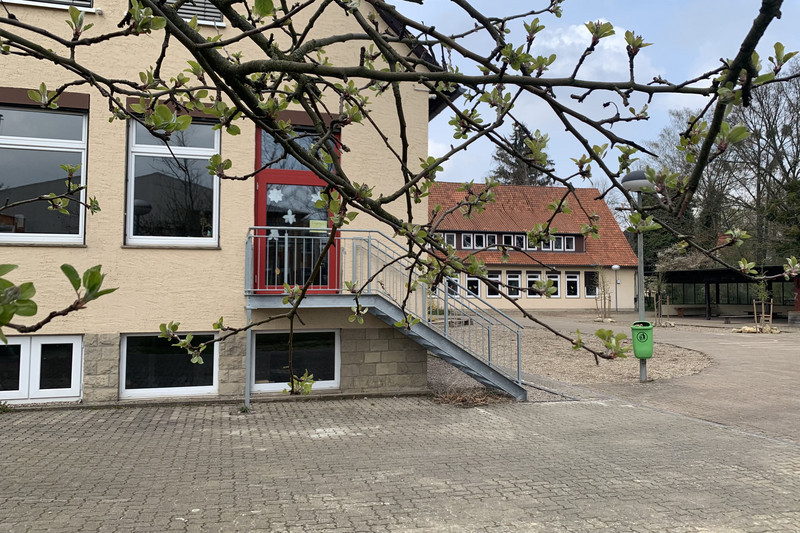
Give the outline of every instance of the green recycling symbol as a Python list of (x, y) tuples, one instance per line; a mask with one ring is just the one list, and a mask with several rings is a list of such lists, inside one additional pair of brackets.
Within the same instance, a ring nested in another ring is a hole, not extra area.
[(646, 342), (648, 339), (648, 334), (645, 332), (641, 332), (637, 333), (637, 340), (640, 342)]

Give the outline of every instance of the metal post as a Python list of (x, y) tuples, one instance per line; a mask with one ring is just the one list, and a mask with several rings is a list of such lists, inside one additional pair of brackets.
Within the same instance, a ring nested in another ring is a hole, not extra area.
[[(371, 264), (372, 254), (372, 242), (371, 233), (369, 233), (367, 239), (367, 270), (366, 279), (370, 278), (372, 274)], [(367, 292), (371, 294), (371, 283), (367, 288)]]
[(286, 229), (284, 239), (284, 252), (283, 275), (283, 279), (284, 283), (289, 283), (288, 271), (289, 257), (289, 231)]
[(521, 330), (517, 329), (517, 383), (522, 386), (521, 379)]
[[(639, 231), (638, 236), (638, 293), (639, 291), (638, 302), (639, 320), (644, 322), (645, 314), (644, 276), (643, 238), (643, 234)], [(645, 383), (647, 380), (646, 359), (640, 359), (640, 382)], [(642, 208), (642, 193), (640, 190), (637, 194), (638, 206), (641, 211)]]
[(491, 366), (492, 364), (492, 326), (490, 322), (487, 330), (488, 346), (488, 365)]
[[(644, 277), (643, 239), (643, 235), (640, 231), (638, 234), (638, 280), (638, 302), (639, 320), (643, 321), (645, 317)], [(642, 206), (642, 191), (637, 192), (638, 206), (641, 211)]]
[[(254, 345), (252, 328), (246, 331), (246, 350), (245, 373), (245, 391), (244, 404), (246, 408), (250, 409), (251, 384), (253, 380), (252, 378), (253, 350)], [(248, 326), (252, 321), (252, 311), (248, 308), (246, 311), (246, 318)]]
[(255, 237), (253, 233), (249, 233), (246, 240), (245, 261), (245, 294), (251, 294), (254, 288), (254, 266), (253, 262)]
[(615, 277), (615, 312), (619, 314), (618, 299), (618, 288), (619, 284), (618, 275), (618, 269), (614, 269)]
[(443, 284), (444, 286), (444, 303), (443, 307), (444, 319), (444, 332), (446, 337), (448, 336), (449, 324), (449, 314), (448, 310), (449, 292), (449, 288), (446, 279)]
[(420, 285), (420, 288), (422, 288), (422, 316), (423, 322), (428, 323), (428, 304), (427, 300), (428, 296), (428, 289), (427, 285)]

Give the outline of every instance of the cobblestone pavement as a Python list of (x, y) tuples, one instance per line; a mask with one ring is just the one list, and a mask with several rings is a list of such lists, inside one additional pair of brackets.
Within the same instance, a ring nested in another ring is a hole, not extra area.
[(409, 397), (256, 404), (253, 412), (243, 416), (231, 405), (142, 407), (103, 409), (22, 411), (0, 414), (0, 532), (314, 531), (473, 531), (766, 532), (800, 530), (800, 448), (797, 444), (618, 400), (490, 405), (473, 409), (436, 404), (429, 398)]

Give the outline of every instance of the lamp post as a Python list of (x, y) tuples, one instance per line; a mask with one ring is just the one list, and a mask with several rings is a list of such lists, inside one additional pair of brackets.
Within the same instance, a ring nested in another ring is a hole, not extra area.
[(615, 276), (615, 312), (619, 314), (618, 301), (618, 287), (619, 283), (618, 272), (621, 266), (616, 264), (611, 266), (611, 268), (614, 272)]
[[(621, 179), (621, 184), (628, 192), (637, 192), (637, 208), (642, 209), (642, 189), (653, 187), (646, 177), (644, 171), (638, 170), (629, 173)], [(643, 236), (641, 232), (637, 233), (638, 261), (638, 301), (637, 299), (638, 307), (639, 321), (644, 321), (645, 315), (644, 286)], [(646, 382), (646, 359), (640, 359), (640, 382)]]

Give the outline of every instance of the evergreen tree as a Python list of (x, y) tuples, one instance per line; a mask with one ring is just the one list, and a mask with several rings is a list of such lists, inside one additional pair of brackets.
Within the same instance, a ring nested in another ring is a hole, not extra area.
[[(532, 137), (525, 125), (514, 123), (511, 139), (506, 139), (507, 146), (513, 150), (513, 154), (499, 146), (495, 147), (495, 152), (492, 156), (494, 167), (489, 176), (502, 184), (519, 185), (529, 185), (542, 186), (549, 185), (553, 182), (549, 176), (534, 166), (535, 162), (530, 158), (531, 150), (525, 143), (525, 139)], [(552, 164), (551, 160), (547, 160), (548, 166)]]

